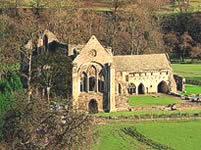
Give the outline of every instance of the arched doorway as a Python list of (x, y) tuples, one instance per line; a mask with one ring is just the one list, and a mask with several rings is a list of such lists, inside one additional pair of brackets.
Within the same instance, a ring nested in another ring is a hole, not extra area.
[(141, 83), (138, 87), (138, 94), (145, 94), (145, 88), (143, 84)]
[(166, 82), (165, 81), (161, 81), (158, 85), (158, 93), (168, 93), (169, 92), (169, 88)]
[(131, 82), (128, 86), (128, 93), (131, 95), (136, 93), (136, 86), (132, 83)]
[(96, 100), (95, 99), (91, 99), (88, 105), (88, 109), (89, 113), (95, 114), (93, 113), (98, 113), (98, 105)]

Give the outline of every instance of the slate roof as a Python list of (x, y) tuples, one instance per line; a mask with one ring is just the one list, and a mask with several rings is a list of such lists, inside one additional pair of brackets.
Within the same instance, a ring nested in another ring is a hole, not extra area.
[(113, 66), (118, 73), (118, 71), (125, 72), (140, 72), (153, 71), (170, 70), (171, 70), (170, 62), (168, 60), (166, 55), (164, 54), (151, 54), (147, 55), (133, 55), (117, 56), (113, 56)]

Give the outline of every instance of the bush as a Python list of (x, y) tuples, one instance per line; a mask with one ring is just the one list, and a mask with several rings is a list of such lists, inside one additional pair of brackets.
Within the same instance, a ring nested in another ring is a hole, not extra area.
[(6, 77), (5, 77), (1, 80), (0, 81), (0, 114), (2, 114), (6, 111), (10, 109), (12, 106), (12, 95), (13, 91), (15, 91), (22, 88), (22, 84), (19, 76), (16, 72), (11, 72), (13, 73), (8, 73)]

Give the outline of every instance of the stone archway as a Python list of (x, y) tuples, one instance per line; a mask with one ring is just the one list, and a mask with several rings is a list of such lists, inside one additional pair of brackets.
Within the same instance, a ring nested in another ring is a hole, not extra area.
[(96, 100), (94, 99), (92, 99), (89, 101), (88, 108), (89, 113), (94, 114), (94, 113), (98, 113), (98, 104)]
[(168, 93), (169, 92), (169, 88), (166, 82), (165, 81), (161, 81), (158, 85), (157, 90), (158, 88), (158, 93)]
[(136, 88), (135, 84), (131, 83), (128, 85), (128, 93), (131, 95), (136, 94)]
[(143, 84), (141, 83), (138, 87), (138, 94), (145, 94), (145, 88)]

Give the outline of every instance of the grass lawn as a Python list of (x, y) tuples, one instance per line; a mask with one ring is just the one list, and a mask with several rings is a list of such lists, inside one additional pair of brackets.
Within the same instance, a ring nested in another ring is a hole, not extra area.
[(152, 96), (131, 96), (128, 98), (129, 102), (129, 105), (132, 106), (140, 106), (155, 105), (163, 105), (174, 104), (181, 103), (182, 101), (173, 97), (164, 95), (161, 95), (156, 97)]
[(160, 144), (164, 144), (169, 146), (174, 149), (179, 150), (200, 150), (201, 144), (200, 140), (201, 138), (201, 120), (195, 120), (193, 121), (176, 121), (156, 122), (148, 122), (136, 124), (136, 127), (139, 132), (149, 138), (160, 143)]
[(185, 86), (186, 92), (184, 93), (188, 95), (193, 94), (201, 94), (201, 86), (196, 85), (186, 84)]
[(93, 146), (93, 150), (126, 150), (130, 149), (135, 150), (142, 149), (140, 150), (154, 149), (143, 142), (136, 138), (129, 135), (122, 131), (126, 128), (134, 129), (151, 141), (159, 143), (159, 144), (168, 146), (173, 149), (178, 150), (200, 150), (201, 144), (200, 140), (201, 138), (201, 120), (189, 120), (187, 121), (163, 121), (141, 122), (110, 122), (104, 125), (98, 125), (96, 129), (96, 142)]
[(94, 146), (93, 144), (93, 146), (92, 150), (132, 150), (136, 150), (143, 146), (144, 147), (148, 148), (147, 146), (142, 144), (135, 140), (131, 137), (127, 135), (126, 135), (120, 130), (124, 128), (124, 127), (131, 126), (134, 124), (129, 122), (125, 123), (117, 123), (113, 122), (115, 123), (109, 123), (105, 125), (98, 125), (95, 130), (96, 132), (95, 140), (96, 139)]
[(175, 72), (184, 77), (187, 79), (196, 80), (201, 82), (201, 64), (172, 64), (172, 65), (174, 72)]

